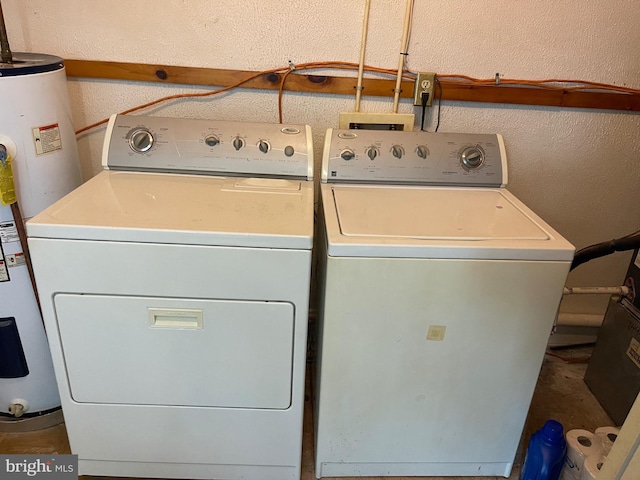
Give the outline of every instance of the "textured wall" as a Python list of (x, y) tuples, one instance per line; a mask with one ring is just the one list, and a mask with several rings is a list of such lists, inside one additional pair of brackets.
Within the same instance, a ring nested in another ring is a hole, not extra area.
[[(257, 70), (310, 61), (358, 59), (364, 0), (323, 1), (319, 0), (113, 0), (4, 0), (2, 4), (13, 50), (49, 53), (72, 58)], [(416, 0), (409, 59), (410, 69), (463, 74), (487, 78), (498, 72), (511, 78), (573, 78), (640, 87), (640, 57), (636, 54), (640, 43), (640, 9), (635, 1), (598, 2), (535, 0)], [(601, 111), (444, 102), (440, 131), (497, 132), (504, 135), (510, 160), (510, 189), (578, 247), (625, 234), (640, 228), (640, 114)], [(167, 94), (204, 90), (198, 87), (155, 85), (109, 81), (71, 79), (69, 83), (75, 126), (79, 128), (111, 114)], [(144, 113), (238, 120), (277, 121), (277, 104), (274, 92), (236, 90), (217, 99), (172, 102)], [(405, 2), (401, 0), (373, 0), (366, 63), (389, 68), (396, 67)], [(352, 97), (287, 93), (284, 102), (284, 122), (311, 124), (318, 147), (325, 128), (337, 126), (337, 113), (354, 109)], [(621, 254), (580, 267), (570, 278), (570, 284), (617, 284), (622, 281), (629, 255)], [(79, 138), (85, 178), (99, 171), (103, 127)], [(603, 311), (604, 299), (572, 299), (563, 303), (563, 310), (590, 313)], [(390, 110), (390, 100), (364, 97), (363, 111)], [(413, 106), (403, 100), (400, 112), (414, 112)], [(433, 109), (427, 123), (434, 124)]]

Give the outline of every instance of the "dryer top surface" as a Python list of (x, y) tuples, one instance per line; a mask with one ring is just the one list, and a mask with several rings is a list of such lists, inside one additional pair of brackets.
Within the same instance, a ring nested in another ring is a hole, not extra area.
[(103, 171), (80, 187), (33, 218), (26, 224), (29, 237), (92, 240), (234, 246), (272, 248), (311, 249), (313, 236), (313, 181), (287, 179), (208, 176), (154, 173)]

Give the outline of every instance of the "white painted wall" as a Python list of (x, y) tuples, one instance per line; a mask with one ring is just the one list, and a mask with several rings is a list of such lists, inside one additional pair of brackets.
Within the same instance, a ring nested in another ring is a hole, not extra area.
[[(364, 0), (216, 0), (2, 0), (12, 50), (55, 54), (67, 58), (167, 64), (200, 67), (260, 70), (285, 65), (287, 61), (358, 60)], [(568, 0), (416, 0), (409, 60), (410, 69), (491, 77), (497, 72), (511, 78), (545, 79), (550, 77), (599, 81), (640, 88), (640, 9), (634, 0), (607, 2)], [(505, 138), (510, 159), (510, 189), (578, 247), (623, 235), (640, 228), (640, 114), (606, 111), (444, 102), (440, 132), (500, 132)], [(69, 87), (76, 129), (117, 112), (164, 95), (205, 89), (198, 87), (71, 79)], [(277, 95), (272, 92), (237, 90), (232, 93), (206, 100), (175, 101), (143, 112), (160, 115), (277, 122)], [(366, 63), (389, 68), (396, 68), (405, 2), (401, 0), (373, 0)], [(287, 93), (284, 102), (284, 122), (311, 124), (319, 150), (325, 128), (337, 126), (338, 112), (352, 110), (354, 102), (352, 97)], [(630, 254), (620, 254), (579, 267), (569, 278), (572, 285), (617, 284), (622, 282)], [(79, 138), (85, 179), (98, 172), (104, 127)], [(606, 298), (563, 301), (563, 310), (588, 313), (604, 312)], [(364, 98), (363, 111), (390, 110), (391, 99)], [(401, 103), (400, 112), (415, 112), (407, 100)], [(434, 126), (433, 108), (427, 124)]]

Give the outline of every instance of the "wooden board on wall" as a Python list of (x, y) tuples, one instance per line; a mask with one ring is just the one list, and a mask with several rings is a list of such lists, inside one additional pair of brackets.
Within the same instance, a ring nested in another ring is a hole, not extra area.
[[(273, 72), (262, 74), (252, 71), (144, 64), (66, 59), (65, 63), (68, 77), (97, 78), (116, 80), (227, 87), (254, 76), (243, 84), (241, 88), (279, 90), (284, 73)], [(454, 80), (442, 79), (440, 83), (442, 90), (442, 99), (455, 101), (515, 104), (610, 110), (640, 111), (640, 93), (617, 93), (608, 91), (556, 89), (502, 85), (475, 85)], [(304, 74), (295, 72), (288, 75), (283, 89), (290, 91), (353, 95), (357, 80), (353, 77)], [(363, 82), (363, 95), (374, 96), (394, 96), (395, 80), (365, 78)], [(410, 99), (413, 95), (413, 81), (402, 81), (401, 97)]]

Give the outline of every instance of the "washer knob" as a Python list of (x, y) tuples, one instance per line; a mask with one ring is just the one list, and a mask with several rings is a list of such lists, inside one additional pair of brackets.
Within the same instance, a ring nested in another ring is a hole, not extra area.
[(475, 169), (479, 167), (484, 163), (485, 157), (484, 151), (478, 146), (471, 147), (467, 147), (461, 152), (460, 156), (461, 164), (468, 169)]
[(129, 139), (129, 143), (130, 147), (134, 152), (139, 153), (144, 153), (150, 150), (154, 143), (154, 139), (153, 135), (150, 131), (145, 128), (140, 128), (133, 130), (130, 134)]
[(244, 147), (245, 143), (243, 139), (241, 137), (237, 136), (232, 141), (233, 146), (237, 151)]
[(377, 148), (373, 146), (367, 148), (366, 152), (371, 161), (375, 160), (375, 159), (379, 154), (379, 152)]
[(340, 157), (344, 160), (348, 161), (353, 159), (355, 157), (355, 153), (350, 149), (345, 149), (340, 153)]
[(399, 145), (393, 145), (391, 151), (394, 157), (401, 159), (404, 153), (404, 152), (403, 148)]
[(421, 158), (426, 159), (429, 153), (429, 152), (428, 148), (424, 145), (421, 145), (416, 148), (416, 154)]
[(284, 150), (284, 154), (288, 157), (292, 157), (295, 152), (294, 148), (291, 146), (286, 146)]
[(266, 154), (270, 149), (270, 146), (268, 142), (263, 140), (260, 140), (258, 143), (258, 147), (261, 152)]
[(204, 140), (207, 145), (211, 147), (217, 146), (220, 142), (220, 140), (218, 136), (214, 135), (209, 135)]

